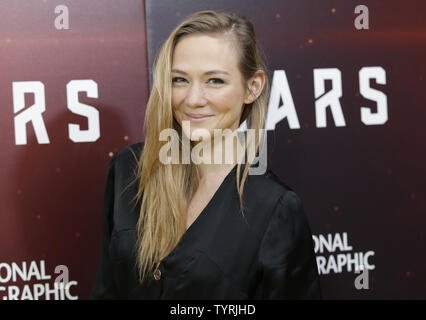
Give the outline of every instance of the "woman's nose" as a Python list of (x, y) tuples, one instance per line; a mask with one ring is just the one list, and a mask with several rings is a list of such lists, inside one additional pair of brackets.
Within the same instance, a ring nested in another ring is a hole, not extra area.
[(204, 89), (200, 83), (196, 82), (195, 82), (190, 85), (190, 86), (187, 93), (187, 102), (189, 106), (198, 107), (196, 106), (201, 106), (206, 104), (206, 101)]

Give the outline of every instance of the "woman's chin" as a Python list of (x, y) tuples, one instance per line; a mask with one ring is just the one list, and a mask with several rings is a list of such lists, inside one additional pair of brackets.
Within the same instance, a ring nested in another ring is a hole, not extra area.
[(209, 131), (206, 130), (205, 133), (201, 134), (198, 132), (194, 134), (193, 132), (191, 135), (191, 136), (190, 140), (196, 142), (203, 141), (207, 141), (211, 140), (211, 136), (212, 137)]
[(185, 131), (184, 134), (188, 137), (190, 137), (190, 140), (193, 141), (210, 140), (214, 131), (209, 128), (201, 127), (196, 128), (192, 127), (189, 133)]

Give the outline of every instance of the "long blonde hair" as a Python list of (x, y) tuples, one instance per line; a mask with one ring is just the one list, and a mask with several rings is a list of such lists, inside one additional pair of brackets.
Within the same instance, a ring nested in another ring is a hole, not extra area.
[[(159, 159), (159, 152), (165, 142), (159, 140), (160, 132), (165, 129), (172, 128), (179, 132), (179, 141), (171, 141), (178, 144), (181, 152), (181, 129), (173, 115), (171, 99), (172, 94), (171, 71), (173, 52), (180, 38), (185, 35), (197, 33), (202, 34), (218, 34), (229, 33), (235, 40), (239, 58), (239, 69), (245, 81), (252, 77), (256, 71), (263, 70), (267, 75), (267, 71), (263, 53), (257, 43), (253, 26), (246, 18), (227, 11), (206, 10), (194, 13), (185, 18), (172, 32), (168, 38), (162, 45), (154, 60), (153, 71), (153, 83), (146, 110), (144, 122), (145, 138), (144, 146), (138, 162), (135, 179), (139, 182), (138, 191), (134, 198), (137, 202), (142, 200), (139, 219), (137, 225), (137, 266), (141, 284), (152, 271), (176, 246), (186, 231), (186, 209), (189, 201), (198, 187), (199, 179), (197, 168), (193, 163), (187, 164), (162, 164)], [(265, 77), (265, 83), (262, 93), (252, 104), (245, 104), (240, 121), (240, 125), (246, 119), (247, 129), (255, 129), (258, 133), (264, 126), (270, 87), (268, 76)], [(251, 163), (247, 161), (241, 178), (241, 163), (237, 164), (236, 184), (240, 202), (241, 211), (243, 211), (243, 204), (242, 197), (244, 186)], [(259, 146), (259, 140), (253, 146), (257, 154)]]

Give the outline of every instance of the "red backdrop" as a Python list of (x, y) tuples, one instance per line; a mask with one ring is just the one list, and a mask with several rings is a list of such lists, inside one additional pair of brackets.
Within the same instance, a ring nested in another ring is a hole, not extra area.
[[(19, 286), (21, 299), (25, 285), (29, 285), (34, 295), (34, 285), (49, 283), (52, 290), (56, 265), (66, 265), (69, 271), (69, 281), (77, 281), (76, 285), (70, 287), (71, 295), (81, 299), (88, 296), (98, 262), (101, 242), (102, 196), (106, 167), (111, 156), (126, 145), (143, 140), (142, 123), (149, 88), (146, 48), (144, 3), (140, 0), (119, 2), (99, 0), (85, 1), (10, 1), (0, 2), (2, 17), (0, 24), (0, 104), (1, 108), (0, 127), (1, 152), (0, 217), (0, 264), (1, 279), (6, 280), (15, 263), (23, 270), (23, 263), (28, 264), (26, 282), (20, 277), (0, 284), (0, 297), (8, 296), (8, 286)], [(38, 140), (31, 122), (26, 124), (27, 144), (16, 145), (14, 118), (35, 103), (35, 94), (25, 93), (25, 109), (15, 114), (12, 84), (23, 81), (38, 81), (44, 85), (45, 109), (42, 118), (50, 143), (42, 143)], [(79, 102), (93, 107), (100, 115), (91, 127), (98, 123), (100, 136), (96, 141), (75, 142), (70, 139), (68, 124), (78, 124), (81, 130), (89, 130), (88, 117), (73, 113), (67, 106), (67, 84), (73, 80), (93, 80), (97, 88), (97, 97), (92, 99), (84, 89), (77, 93)], [(69, 8), (69, 29), (55, 29), (55, 18), (59, 16), (54, 10), (60, 4)], [(52, 275), (50, 280), (38, 279), (30, 274), (30, 265), (33, 260), (40, 270), (44, 261), (47, 275)], [(54, 293), (50, 293), (50, 298), (54, 299)]]

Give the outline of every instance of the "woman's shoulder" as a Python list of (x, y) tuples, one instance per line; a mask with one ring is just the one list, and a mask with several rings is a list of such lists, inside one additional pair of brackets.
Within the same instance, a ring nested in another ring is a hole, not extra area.
[(311, 234), (309, 225), (302, 199), (297, 192), (271, 170), (267, 169), (264, 175), (258, 177), (260, 186), (266, 191), (262, 191), (262, 197), (259, 197), (258, 201), (261, 202), (269, 201), (271, 205), (272, 210), (269, 216), (269, 232), (276, 233), (278, 234), (287, 228), (291, 229), (294, 236), (305, 238)]
[(144, 142), (138, 142), (124, 147), (117, 152), (117, 157), (123, 158), (127, 158), (131, 156), (137, 157), (138, 159), (142, 151), (144, 144)]
[(126, 146), (122, 148), (113, 156), (114, 162), (117, 162), (121, 164), (129, 164), (135, 162), (137, 163), (139, 159), (144, 146), (144, 142), (139, 142)]
[[(263, 174), (257, 175), (248, 175), (244, 188), (243, 195), (248, 208), (251, 208), (248, 212), (252, 213), (251, 217), (256, 221), (258, 221), (263, 224), (269, 222), (272, 217), (275, 216), (277, 211), (281, 211), (283, 207), (287, 207), (290, 203), (293, 207), (293, 203), (300, 204), (302, 201), (296, 192), (286, 181), (281, 178), (273, 171), (268, 168)], [(257, 214), (261, 212), (264, 214)]]
[(294, 189), (287, 184), (286, 181), (281, 178), (273, 171), (268, 167), (263, 174), (257, 175), (249, 175), (247, 185), (250, 190), (250, 193), (258, 199), (258, 200), (263, 202), (268, 201), (277, 202), (281, 198), (288, 192), (296, 194), (295, 193)]
[(264, 176), (268, 183), (272, 185), (276, 188), (284, 192), (289, 190), (294, 192), (294, 190), (282, 179), (275, 174), (272, 170), (268, 168), (266, 171)]

